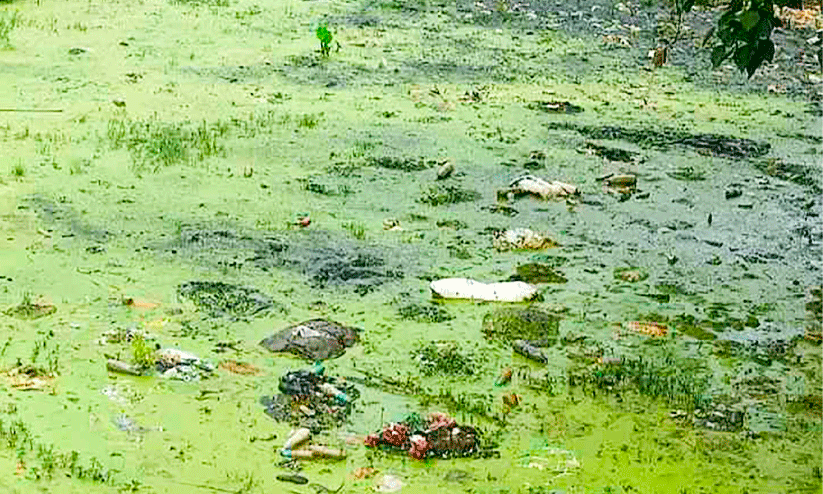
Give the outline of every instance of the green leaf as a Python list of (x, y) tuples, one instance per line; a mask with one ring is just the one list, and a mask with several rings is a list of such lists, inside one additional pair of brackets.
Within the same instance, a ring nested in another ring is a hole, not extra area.
[(734, 40), (735, 36), (734, 31), (731, 26), (727, 25), (723, 25), (718, 29), (717, 34), (718, 39), (725, 45), (731, 45)]
[(768, 18), (764, 18), (759, 22), (756, 30), (754, 31), (757, 39), (767, 39), (770, 37), (772, 29), (772, 20)]
[(692, 8), (694, 6), (695, 0), (685, 0), (683, 4), (683, 12), (688, 13)]
[(748, 66), (751, 59), (752, 51), (750, 45), (742, 45), (735, 51), (734, 58), (735, 64), (737, 65), (738, 69), (742, 71)]
[(730, 52), (728, 54), (724, 45), (718, 45), (713, 48), (711, 55), (711, 59), (713, 67), (716, 68), (729, 56)]
[(758, 51), (762, 54), (764, 60), (772, 62), (775, 53), (775, 49), (774, 44), (769, 38), (765, 40), (760, 40), (759, 45)]
[(740, 20), (742, 26), (745, 31), (749, 31), (757, 25), (760, 19), (760, 15), (754, 11), (746, 11), (741, 15)]

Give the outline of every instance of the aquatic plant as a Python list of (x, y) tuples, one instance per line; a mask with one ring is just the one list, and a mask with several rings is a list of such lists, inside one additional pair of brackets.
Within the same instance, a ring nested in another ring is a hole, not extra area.
[(226, 148), (218, 141), (228, 132), (229, 125), (220, 121), (210, 124), (204, 121), (193, 129), (189, 122), (177, 123), (165, 123), (154, 120), (138, 121), (130, 121), (115, 119), (108, 123), (107, 136), (113, 149), (124, 147), (131, 152), (135, 168), (139, 170), (149, 167), (155, 172), (163, 166), (170, 166), (181, 163), (200, 162), (207, 158), (221, 155)]
[(134, 364), (141, 370), (145, 370), (154, 367), (155, 363), (155, 356), (154, 351), (146, 342), (143, 335), (136, 334), (132, 340), (132, 356)]
[(316, 127), (323, 117), (323, 113), (322, 112), (318, 114), (304, 114), (297, 120), (297, 124), (299, 128), (304, 128), (311, 129)]
[(453, 341), (430, 341), (426, 343), (419, 343), (410, 353), (411, 358), (415, 361), (422, 373), (427, 376), (438, 375), (475, 375), (477, 364), (471, 351), (459, 347), (458, 343)]
[(25, 175), (26, 171), (24, 166), (23, 166), (22, 162), (18, 161), (12, 168), (11, 173), (14, 177), (18, 178), (22, 178)]
[(316, 36), (320, 42), (321, 46), (320, 49), (322, 56), (327, 57), (330, 51), (330, 45), (333, 39), (333, 35), (331, 31), (329, 31), (326, 23), (321, 23), (316, 29)]
[(20, 21), (20, 18), (17, 11), (4, 11), (0, 13), (0, 47), (11, 48), (10, 36), (11, 32), (16, 28)]
[(454, 185), (444, 185), (439, 184), (431, 185), (426, 191), (425, 189), (418, 201), (433, 206), (437, 206), (456, 203), (477, 201), (481, 196), (479, 192), (472, 190), (464, 189)]
[(362, 223), (352, 222), (347, 222), (342, 225), (343, 229), (349, 231), (353, 237), (359, 240), (364, 240), (366, 236), (365, 233), (365, 227)]

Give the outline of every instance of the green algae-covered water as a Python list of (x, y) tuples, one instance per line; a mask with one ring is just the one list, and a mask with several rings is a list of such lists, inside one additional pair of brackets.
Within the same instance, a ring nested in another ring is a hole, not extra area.
[[(398, 477), (404, 492), (557, 493), (655, 492), (812, 493), (821, 490), (821, 360), (820, 347), (821, 143), (819, 106), (806, 99), (694, 82), (675, 66), (649, 71), (642, 60), (651, 35), (645, 24), (629, 48), (604, 45), (592, 32), (567, 29), (556, 20), (564, 8), (536, 2), (532, 8), (422, 2), (269, 1), (40, 1), (0, 3), (8, 35), (0, 55), (0, 365), (3, 369), (0, 428), (0, 490), (11, 493), (140, 492), (373, 492), (383, 474)], [(292, 426), (268, 417), (259, 399), (276, 393), (281, 375), (312, 364), (295, 356), (271, 353), (257, 343), (274, 332), (311, 318), (325, 318), (361, 329), (359, 343), (325, 364), (329, 375), (348, 377), (360, 394), (347, 421), (316, 436), (314, 442), (346, 448), (345, 460), (302, 462), (307, 485), (283, 483), (280, 449)], [(419, 460), (363, 447), (362, 437), (410, 414), (440, 411), (480, 430), (491, 457)], [(234, 361), (255, 366), (258, 374), (237, 374), (220, 365), (209, 378), (194, 382), (108, 373), (106, 360), (133, 361), (133, 346), (105, 333), (146, 332), (159, 344), (193, 353), (214, 365)], [(539, 281), (540, 300), (525, 305), (431, 300), (430, 281), (460, 276), (493, 283), (530, 270), (554, 275)], [(497, 193), (525, 173), (577, 185), (581, 195), (568, 200), (506, 199)], [(246, 301), (186, 297), (181, 287), (194, 280), (243, 287), (272, 302), (264, 311), (247, 310)], [(536, 252), (494, 250), (494, 232), (514, 228), (548, 232), (560, 246)], [(513, 352), (510, 342), (545, 330), (555, 338), (542, 365)], [(337, 40), (328, 58), (320, 56), (314, 29), (324, 19)], [(602, 177), (625, 172), (638, 177), (634, 191), (604, 187)], [(568, 102), (583, 108), (581, 113), (545, 113), (546, 102)], [(444, 159), (455, 164), (451, 178), (435, 180)], [(494, 386), (506, 367), (513, 369), (509, 385)], [(368, 479), (354, 474), (367, 466), (379, 472)]]

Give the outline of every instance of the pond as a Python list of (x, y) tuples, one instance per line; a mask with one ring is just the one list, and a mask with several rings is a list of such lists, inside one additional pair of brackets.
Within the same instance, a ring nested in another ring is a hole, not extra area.
[[(668, 10), (652, 2), (510, 2), (219, 0), (16, 1), (0, 2), (0, 143), (0, 384), (0, 490), (11, 493), (384, 492), (576, 493), (821, 492), (821, 195), (820, 70), (800, 47), (815, 33), (806, 26), (776, 33), (777, 60), (748, 80), (729, 65), (712, 70), (700, 42), (718, 11), (699, 7), (665, 67), (653, 68), (645, 57)], [(525, 301), (438, 298), (430, 284), (448, 278), (530, 286)], [(298, 426), (311, 430), (303, 446), (282, 449)], [(332, 38), (323, 54), (314, 31), (322, 21)]]

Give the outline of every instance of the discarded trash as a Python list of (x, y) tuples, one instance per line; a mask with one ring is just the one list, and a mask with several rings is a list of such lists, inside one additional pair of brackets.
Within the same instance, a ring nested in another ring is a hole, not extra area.
[(371, 467), (361, 467), (356, 469), (352, 473), (352, 477), (357, 480), (371, 478), (379, 472), (375, 468)]
[[(264, 395), (259, 402), (266, 408), (266, 413), (276, 420), (288, 422), (315, 433), (341, 425), (352, 411), (353, 403), (359, 396), (357, 389), (344, 381), (322, 375), (325, 369), (317, 367), (289, 372), (280, 378), (279, 389), (282, 394), (269, 397)], [(288, 445), (283, 449), (289, 449)]]
[(228, 360), (220, 363), (219, 368), (223, 369), (235, 374), (244, 375), (259, 375), (263, 372), (257, 367), (252, 364), (242, 362), (238, 362), (234, 360)]
[(515, 180), (510, 183), (509, 188), (498, 192), (498, 198), (503, 198), (516, 197), (524, 195), (534, 195), (545, 199), (566, 197), (566, 196), (579, 194), (578, 190), (575, 186), (558, 181), (554, 181), (550, 183), (540, 178), (529, 175), (526, 175)]
[(611, 175), (605, 179), (605, 183), (610, 186), (619, 187), (632, 187), (636, 186), (637, 180), (637, 176), (630, 174), (620, 174), (618, 175)]
[(506, 302), (519, 302), (531, 300), (537, 297), (538, 293), (537, 288), (524, 282), (505, 282), (488, 284), (465, 278), (448, 278), (435, 281), (430, 284), (430, 288), (434, 295), (443, 298)]
[(403, 229), (400, 225), (400, 221), (395, 218), (388, 218), (383, 220), (383, 229), (387, 231), (399, 231)]
[(455, 168), (453, 162), (450, 160), (448, 160), (438, 168), (437, 175), (437, 180), (442, 180), (448, 178), (454, 172)]
[(520, 404), (521, 400), (520, 396), (514, 393), (507, 393), (502, 396), (502, 400), (505, 407), (510, 409), (516, 407)]
[(6, 373), (6, 377), (10, 386), (15, 389), (28, 391), (33, 390), (38, 391), (48, 389), (53, 383), (54, 379), (54, 375), (41, 368), (31, 365), (23, 365), (12, 368)]
[(314, 457), (313, 451), (307, 450), (298, 450), (282, 449), (280, 452), (281, 456), (288, 459), (310, 459)]
[(528, 358), (546, 364), (548, 360), (544, 353), (532, 342), (527, 340), (516, 340), (512, 343), (512, 347), (515, 352)]
[(23, 302), (16, 306), (10, 308), (3, 312), (7, 315), (28, 320), (44, 317), (55, 313), (57, 309), (53, 304), (43, 301), (39, 301), (33, 302), (30, 297), (27, 295), (23, 297)]
[(107, 364), (107, 368), (109, 371), (126, 374), (137, 376), (141, 376), (142, 374), (141, 370), (137, 366), (113, 359), (108, 359)]
[(281, 456), (288, 459), (344, 459), (346, 456), (345, 450), (338, 448), (331, 448), (326, 446), (316, 445), (309, 445), (307, 449), (294, 450), (288, 449), (282, 449), (280, 452)]
[(527, 105), (527, 108), (534, 110), (550, 113), (558, 113), (575, 114), (583, 111), (582, 107), (572, 104), (569, 102), (547, 101), (536, 101)]
[(374, 491), (385, 493), (393, 493), (398, 492), (403, 488), (403, 483), (398, 477), (390, 475), (384, 475), (379, 478), (374, 487)]
[(495, 386), (504, 386), (510, 383), (512, 376), (512, 370), (510, 367), (506, 367), (501, 373), (496, 382), (495, 381)]
[(667, 326), (653, 322), (645, 322), (633, 321), (627, 323), (626, 326), (629, 330), (643, 334), (655, 337), (665, 336), (667, 333)]
[(196, 381), (214, 372), (215, 368), (213, 365), (202, 360), (193, 354), (172, 348), (167, 348), (156, 351), (156, 364), (158, 371), (162, 372), (162, 377), (176, 379), (186, 381)]
[(388, 450), (405, 451), (412, 457), (416, 459), (422, 459), (433, 456), (449, 457), (458, 456), (470, 456), (479, 452), (479, 432), (471, 426), (458, 425), (454, 419), (444, 413), (432, 413), (425, 419), (416, 414), (411, 414), (403, 421), (399, 423), (391, 423), (385, 426), (380, 434), (369, 434), (364, 441), (365, 445), (369, 447), (381, 447)]
[(623, 281), (632, 282), (637, 282), (642, 281), (648, 278), (648, 273), (642, 270), (637, 268), (616, 268), (614, 271), (614, 277)]
[(350, 328), (335, 322), (321, 319), (313, 319), (285, 329), (261, 341), (261, 345), (273, 352), (279, 352), (284, 351), (293, 353), (310, 360), (324, 360), (337, 357), (343, 354), (346, 348), (351, 346), (359, 340), (357, 329)]
[(284, 444), (282, 449), (287, 450), (291, 450), (293, 447), (298, 446), (304, 442), (310, 439), (311, 435), (311, 431), (307, 428), (299, 428), (288, 438)]
[(560, 245), (545, 233), (540, 233), (524, 228), (518, 228), (516, 229), (496, 232), (493, 237), (492, 244), (497, 251), (520, 250), (535, 250), (558, 247)]
[(309, 449), (315, 457), (319, 457), (335, 459), (342, 459), (346, 457), (345, 451), (341, 448), (333, 448), (325, 446), (319, 445), (310, 445)]
[(276, 476), (277, 480), (285, 482), (289, 482), (301, 485), (306, 484), (310, 481), (307, 478), (297, 474), (280, 474)]

